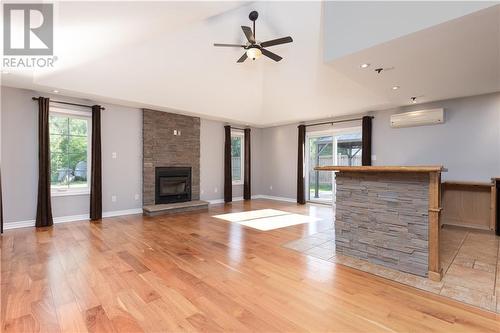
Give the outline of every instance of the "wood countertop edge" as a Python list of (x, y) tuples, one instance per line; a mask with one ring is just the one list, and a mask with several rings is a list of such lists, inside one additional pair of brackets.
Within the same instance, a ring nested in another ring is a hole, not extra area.
[(363, 173), (372, 172), (376, 173), (385, 172), (413, 173), (420, 173), (443, 172), (448, 171), (442, 166), (324, 166), (322, 167), (316, 167), (315, 170), (320, 171), (327, 171), (348, 172)]

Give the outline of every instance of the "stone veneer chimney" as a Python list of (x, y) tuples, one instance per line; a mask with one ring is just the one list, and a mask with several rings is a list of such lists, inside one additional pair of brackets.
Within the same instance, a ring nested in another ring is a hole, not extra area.
[(192, 167), (192, 200), (199, 200), (200, 194), (200, 118), (187, 116), (159, 111), (143, 109), (143, 206), (155, 204), (155, 167)]

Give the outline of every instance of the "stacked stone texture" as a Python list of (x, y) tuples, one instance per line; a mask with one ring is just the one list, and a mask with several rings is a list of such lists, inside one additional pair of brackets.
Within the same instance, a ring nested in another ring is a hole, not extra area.
[[(143, 109), (143, 205), (151, 205), (155, 204), (155, 167), (192, 167), (192, 200), (199, 200), (200, 192), (200, 118), (181, 115), (158, 111)], [(174, 135), (174, 130), (180, 131), (180, 135)]]
[(428, 211), (429, 175), (414, 173), (337, 173), (336, 178), (337, 189), (336, 196), (336, 219), (335, 223), (336, 241), (336, 252), (367, 260), (373, 263), (378, 264), (401, 271), (427, 277), (428, 269)]

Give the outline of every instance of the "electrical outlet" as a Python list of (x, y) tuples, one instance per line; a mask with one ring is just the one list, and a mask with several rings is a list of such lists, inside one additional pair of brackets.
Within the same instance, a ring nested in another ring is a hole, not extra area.
[(273, 189), (273, 186), (271, 186), (273, 185), (269, 186), (269, 188), (272, 192)]
[(112, 153), (112, 158), (115, 159), (117, 158), (117, 153), (115, 152)]
[(204, 194), (204, 190), (202, 188), (200, 191), (200, 194)]
[(112, 197), (111, 195), (111, 200), (112, 202), (116, 202), (117, 200), (117, 198), (114, 194)]
[(218, 189), (216, 186), (214, 189), (214, 193), (218, 193)]
[(376, 159), (376, 155), (372, 155), (371, 158), (373, 161), (376, 161), (377, 157)]
[(140, 197), (139, 194), (135, 194), (134, 198), (135, 200), (139, 200)]
[(178, 132), (178, 131), (174, 129), (173, 132), (174, 136), (177, 136)]

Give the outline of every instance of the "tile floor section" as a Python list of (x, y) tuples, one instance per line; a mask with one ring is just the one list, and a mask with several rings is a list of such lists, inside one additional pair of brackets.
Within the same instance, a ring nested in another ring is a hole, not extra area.
[(284, 247), (300, 252), (313, 257), (341, 264), (377, 275), (395, 281), (453, 299), (494, 312), (500, 313), (500, 255), (499, 242), (500, 238), (489, 232), (467, 230), (459, 228), (446, 227), (442, 229), (441, 242), (441, 259), (444, 275), (442, 281), (435, 282), (428, 279), (394, 270), (358, 259), (335, 253), (334, 229), (328, 229), (301, 239), (286, 243)]

